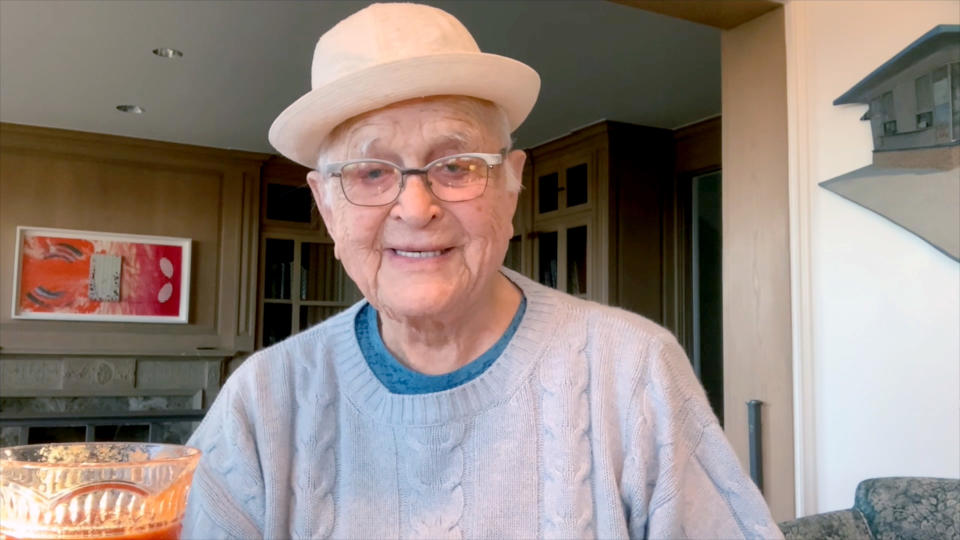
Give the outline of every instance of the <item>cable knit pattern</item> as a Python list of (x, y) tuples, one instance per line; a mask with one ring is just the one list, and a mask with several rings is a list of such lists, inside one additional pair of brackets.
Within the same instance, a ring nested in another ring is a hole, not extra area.
[(498, 359), (477, 377), (455, 388), (426, 394), (393, 394), (374, 376), (361, 352), (353, 326), (363, 301), (315, 327), (253, 355), (229, 379), (190, 443), (203, 451), (185, 517), (183, 538), (626, 538), (781, 538), (761, 497), (739, 465), (678, 343), (668, 332), (636, 314), (572, 298), (505, 269), (501, 271), (523, 290), (528, 306), (514, 335)]
[(584, 355), (585, 343), (569, 343), (570, 335), (556, 344), (560, 350), (575, 351), (574, 355), (548, 353), (541, 366), (539, 379), (543, 389), (541, 407), (543, 433), (543, 496), (544, 516), (543, 537), (548, 538), (591, 538), (595, 535), (592, 526), (593, 504), (589, 482), (591, 470), (591, 451), (588, 438), (589, 414), (587, 392), (589, 376), (588, 363)]
[[(332, 494), (335, 478), (331, 472), (336, 470), (335, 455), (333, 447), (337, 431), (335, 404), (336, 393), (325, 387), (317, 394), (310, 385), (299, 385), (297, 389), (295, 407), (317, 412), (316, 417), (312, 414), (298, 414), (294, 416), (293, 430), (295, 443), (293, 458), (291, 462), (292, 490), (292, 500), (298, 503), (295, 512), (291, 512), (294, 535), (299, 538), (327, 538), (334, 524), (334, 506)], [(311, 376), (309, 365), (304, 362), (298, 362), (294, 373), (298, 380), (306, 380)]]
[(461, 485), (464, 466), (461, 444), (464, 432), (462, 424), (425, 428), (413, 428), (397, 435), (405, 447), (400, 455), (402, 474), (405, 488), (409, 489), (403, 502), (409, 534), (403, 534), (404, 538), (459, 539), (462, 535), (459, 524), (463, 512), (464, 498)]
[[(246, 458), (256, 455), (256, 446), (245, 420), (244, 401), (221, 399), (209, 411), (189, 444), (203, 449), (205, 454), (235, 456), (232, 460), (202, 460), (195, 473), (190, 495), (193, 499), (200, 495), (210, 500), (209, 508), (202, 508), (204, 521), (211, 520), (229, 537), (241, 538), (262, 534), (264, 505), (263, 493), (264, 487), (261, 475), (254, 461)], [(186, 537), (190, 537), (192, 520), (185, 523)]]

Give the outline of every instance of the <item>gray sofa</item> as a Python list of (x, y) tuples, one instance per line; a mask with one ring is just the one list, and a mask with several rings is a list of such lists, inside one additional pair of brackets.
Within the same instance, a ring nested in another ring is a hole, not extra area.
[(907, 477), (865, 479), (857, 486), (853, 508), (809, 516), (779, 524), (787, 540), (802, 539), (857, 539), (872, 540), (915, 539), (930, 540), (943, 539), (960, 540), (960, 479), (951, 479)]

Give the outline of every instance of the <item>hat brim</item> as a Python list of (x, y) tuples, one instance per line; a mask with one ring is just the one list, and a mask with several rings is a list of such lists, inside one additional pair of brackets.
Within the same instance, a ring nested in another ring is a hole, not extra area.
[(444, 95), (459, 95), (480, 98), (496, 103), (505, 110), (512, 131), (516, 129), (530, 113), (539, 93), (540, 79), (536, 71), (519, 61), (488, 53), (457, 53), (405, 59), (359, 70), (308, 92), (285, 109), (271, 125), (268, 136), (270, 142), (280, 153), (294, 161), (312, 169), (316, 168), (321, 143), (337, 125), (357, 115), (408, 99)]

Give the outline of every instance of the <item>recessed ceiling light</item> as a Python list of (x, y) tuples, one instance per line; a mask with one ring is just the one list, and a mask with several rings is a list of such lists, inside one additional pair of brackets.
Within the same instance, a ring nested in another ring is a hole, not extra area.
[(137, 114), (141, 114), (145, 112), (145, 110), (139, 106), (126, 104), (124, 105), (120, 105), (116, 106), (116, 109), (122, 112), (129, 113)]
[(156, 55), (160, 57), (167, 58), (178, 58), (183, 56), (182, 52), (178, 50), (164, 47), (155, 49), (151, 52)]

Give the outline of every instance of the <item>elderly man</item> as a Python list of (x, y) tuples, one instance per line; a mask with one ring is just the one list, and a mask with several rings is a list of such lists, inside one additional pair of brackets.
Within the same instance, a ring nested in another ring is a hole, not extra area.
[(186, 538), (387, 538), (780, 537), (761, 496), (741, 470), (680, 347), (668, 332), (637, 315), (572, 298), (500, 267), (510, 239), (525, 155), (510, 149), (510, 134), (532, 110), (540, 79), (528, 65), (479, 51), (468, 31), (452, 16), (435, 8), (409, 4), (377, 4), (348, 17), (320, 38), (314, 56), (312, 90), (281, 113), (270, 130), (270, 141), (283, 154), (314, 169), (307, 178), (338, 256), (365, 299), (322, 324), (252, 356), (230, 379), (190, 443), (205, 452), (193, 484), (184, 530)]

